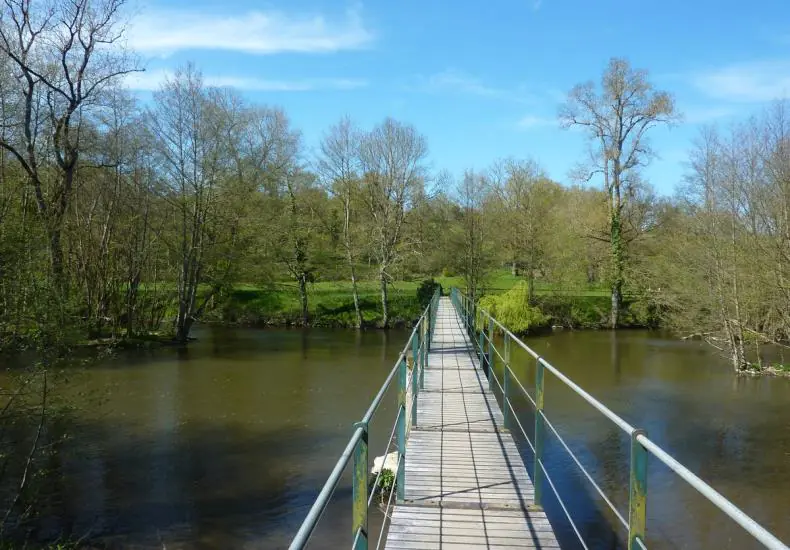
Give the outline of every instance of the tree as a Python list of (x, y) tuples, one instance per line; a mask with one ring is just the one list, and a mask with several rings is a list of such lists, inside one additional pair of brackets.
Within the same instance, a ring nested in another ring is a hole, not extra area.
[(646, 136), (649, 130), (658, 125), (671, 123), (678, 117), (672, 96), (666, 92), (656, 90), (648, 80), (646, 71), (633, 69), (625, 59), (612, 58), (602, 77), (600, 93), (592, 82), (578, 85), (570, 91), (567, 102), (560, 110), (560, 121), (564, 127), (578, 126), (586, 130), (592, 143), (591, 166), (586, 171), (586, 180), (597, 174), (603, 175), (605, 189), (608, 195), (609, 234), (607, 238), (610, 245), (611, 325), (613, 329), (618, 326), (621, 311), (625, 269), (627, 260), (627, 246), (623, 234), (623, 213), (638, 177), (637, 170), (651, 160), (652, 152)]
[(499, 237), (504, 244), (513, 275), (517, 275), (522, 268), (528, 284), (528, 299), (533, 305), (535, 280), (545, 262), (552, 223), (552, 211), (559, 202), (556, 196), (560, 190), (558, 185), (547, 179), (536, 162), (509, 159), (495, 163), (491, 170), (491, 174), (498, 200), (499, 211), (497, 215), (506, 222), (499, 225), (501, 232)]
[(487, 214), (491, 192), (491, 183), (483, 176), (467, 170), (456, 188), (456, 198), (459, 208), (458, 217), (453, 249), (457, 271), (463, 277), (467, 294), (473, 301), (478, 298), (483, 285), (495, 262), (493, 236), (490, 230), (492, 216)]
[[(166, 186), (163, 197), (170, 207), (175, 222), (169, 243), (177, 267), (176, 271), (178, 311), (175, 321), (175, 339), (180, 342), (186, 342), (193, 324), (211, 300), (229, 282), (238, 253), (240, 209), (252, 190), (246, 185), (233, 185), (237, 167), (229, 159), (228, 128), (243, 123), (240, 113), (220, 90), (204, 88), (201, 74), (191, 65), (187, 65), (164, 83), (154, 95), (154, 103), (148, 118), (152, 128)], [(199, 299), (198, 294), (200, 287), (205, 282), (209, 287)]]
[(388, 282), (391, 277), (389, 270), (400, 257), (400, 248), (407, 211), (413, 201), (422, 192), (426, 171), (423, 164), (427, 153), (426, 139), (412, 126), (387, 118), (360, 139), (360, 161), (363, 174), (361, 196), (372, 224), (371, 231), (372, 253), (378, 264), (378, 274), (381, 292), (382, 314), (382, 325), (387, 328), (389, 320), (388, 299)]
[(357, 229), (355, 225), (357, 214), (356, 209), (359, 190), (359, 136), (350, 119), (346, 116), (337, 124), (331, 127), (322, 140), (318, 162), (318, 170), (328, 191), (339, 200), (343, 208), (342, 227), (343, 246), (349, 271), (357, 327), (361, 327), (363, 323), (359, 300), (356, 267), (361, 240), (357, 235)]
[[(37, 12), (32, 9), (31, 0), (6, 0), (0, 12), (0, 49), (18, 75), (17, 82), (18, 101), (10, 124), (3, 120), (13, 131), (4, 135), (0, 145), (19, 162), (35, 192), (36, 205), (48, 232), (53, 275), (57, 287), (65, 288), (62, 234), (64, 221), (71, 201), (81, 153), (81, 129), (104, 89), (124, 75), (137, 70), (134, 60), (119, 45), (125, 29), (119, 24), (120, 12), (125, 0), (57, 2)], [(47, 176), (42, 155), (45, 151), (53, 156), (59, 174), (53, 180)], [(48, 146), (41, 143), (42, 130), (49, 134)]]

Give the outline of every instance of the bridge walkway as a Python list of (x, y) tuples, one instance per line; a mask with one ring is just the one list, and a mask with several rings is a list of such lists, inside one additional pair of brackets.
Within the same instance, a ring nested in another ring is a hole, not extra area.
[(534, 489), (513, 438), (503, 427), (503, 417), (460, 318), (448, 298), (442, 298), (438, 307), (435, 329), (424, 377), (424, 388), (419, 393), (416, 421), (410, 431), (405, 462), (405, 499), (394, 507), (385, 548), (392, 550), (419, 549), (426, 550), (538, 548), (558, 548), (557, 540), (543, 511), (533, 505)]

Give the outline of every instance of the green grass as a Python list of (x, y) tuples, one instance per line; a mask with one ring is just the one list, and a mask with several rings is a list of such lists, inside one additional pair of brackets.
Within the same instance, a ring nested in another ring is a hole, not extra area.
[[(542, 281), (535, 281), (535, 296), (550, 295), (585, 297), (605, 297), (610, 296), (610, 290), (600, 285), (588, 285), (575, 287), (567, 286), (561, 286)], [(508, 270), (497, 270), (488, 277), (484, 284), (484, 294), (497, 294), (511, 290), (515, 285), (526, 280), (521, 276), (515, 276)], [(463, 278), (459, 276), (439, 276), (434, 279), (440, 283), (447, 293), (450, 288), (455, 287), (463, 289), (465, 285)]]
[[(236, 285), (230, 294), (220, 299), (221, 305), (208, 315), (209, 320), (228, 323), (289, 326), (301, 324), (301, 305), (297, 285), (293, 283), (277, 283), (264, 287), (247, 284)], [(350, 282), (318, 282), (308, 285), (308, 302), (311, 326), (338, 327), (354, 326), (356, 321)], [(416, 281), (398, 281), (388, 286), (390, 325), (408, 325), (419, 318), (422, 308), (417, 297), (417, 290), (420, 283)], [(365, 325), (375, 325), (381, 322), (380, 288), (378, 281), (365, 281), (358, 284), (360, 307)]]
[[(301, 324), (301, 306), (297, 285), (293, 282), (280, 282), (268, 285), (239, 284), (217, 299), (217, 306), (205, 316), (208, 321), (231, 324), (294, 326)], [(552, 323), (577, 328), (599, 328), (606, 325), (609, 315), (609, 290), (598, 286), (591, 286), (572, 288), (556, 286), (545, 282), (537, 282), (535, 292), (538, 308)], [(308, 285), (308, 301), (311, 325), (323, 327), (352, 327), (356, 322), (350, 281), (322, 281)], [(422, 280), (392, 282), (389, 286), (390, 326), (407, 326), (417, 320), (423, 308), (419, 303), (417, 292)], [(362, 281), (357, 284), (364, 325), (378, 326), (382, 321), (379, 281)], [(508, 270), (499, 270), (492, 274), (485, 286), (485, 293), (499, 295), (512, 289), (519, 283), (524, 283), (524, 278), (512, 275)], [(447, 295), (452, 287), (464, 288), (463, 278), (455, 276), (434, 277)], [(640, 316), (635, 313), (624, 324), (635, 326), (642, 326)]]

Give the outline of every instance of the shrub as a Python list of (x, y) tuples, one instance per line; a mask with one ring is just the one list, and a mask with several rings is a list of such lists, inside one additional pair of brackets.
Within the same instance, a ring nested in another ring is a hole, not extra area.
[(417, 299), (423, 309), (427, 307), (431, 300), (436, 290), (438, 289), (440, 294), (442, 293), (442, 289), (441, 284), (432, 279), (427, 279), (422, 282), (417, 289)]
[(479, 300), (479, 306), (488, 311), (515, 334), (523, 334), (547, 327), (550, 320), (549, 316), (544, 315), (540, 308), (530, 305), (528, 286), (526, 282), (521, 281), (505, 293), (485, 296)]

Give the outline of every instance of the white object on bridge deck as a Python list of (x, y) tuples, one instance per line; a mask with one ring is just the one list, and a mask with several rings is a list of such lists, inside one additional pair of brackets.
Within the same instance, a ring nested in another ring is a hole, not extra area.
[(534, 490), (512, 436), (502, 428), (503, 417), (494, 394), (489, 391), (488, 381), (479, 366), (473, 347), (449, 299), (442, 298), (439, 306), (435, 331), (425, 373), (425, 388), (418, 394), (417, 423), (410, 431), (406, 452), (405, 501), (395, 506), (385, 548), (392, 550), (419, 549), (559, 548), (558, 542), (543, 511), (532, 505)]

